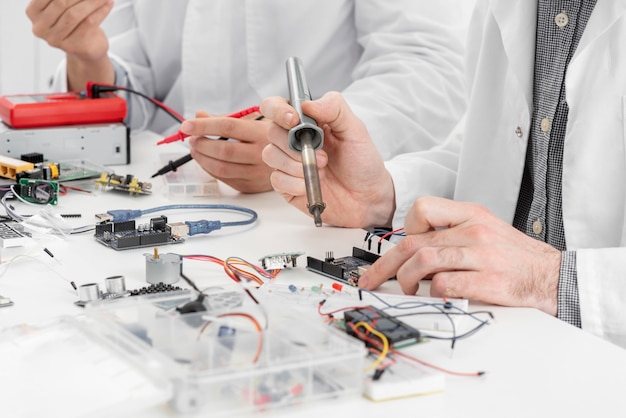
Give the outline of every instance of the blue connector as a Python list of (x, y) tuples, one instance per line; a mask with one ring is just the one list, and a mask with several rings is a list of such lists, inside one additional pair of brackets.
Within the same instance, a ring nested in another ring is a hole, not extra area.
[(188, 236), (192, 236), (198, 234), (207, 234), (213, 231), (221, 229), (222, 225), (221, 221), (217, 220), (215, 221), (202, 220), (198, 221), (185, 221), (185, 223), (189, 228)]
[(143, 215), (143, 210), (133, 210), (128, 209), (124, 210), (111, 210), (106, 213), (112, 217), (111, 222), (121, 222), (130, 220), (135, 219)]

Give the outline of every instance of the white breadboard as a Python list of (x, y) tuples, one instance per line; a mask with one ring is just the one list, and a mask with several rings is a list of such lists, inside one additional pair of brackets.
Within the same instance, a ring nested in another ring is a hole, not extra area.
[(384, 401), (416, 396), (428, 395), (443, 392), (445, 388), (445, 377), (443, 373), (418, 364), (405, 362), (398, 362), (383, 373), (381, 377), (377, 380), (372, 380), (372, 373), (365, 377), (363, 389), (363, 395), (369, 399), (375, 401)]

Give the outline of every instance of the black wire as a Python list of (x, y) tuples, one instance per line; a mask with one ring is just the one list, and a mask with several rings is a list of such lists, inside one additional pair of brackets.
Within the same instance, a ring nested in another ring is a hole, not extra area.
[(181, 278), (182, 278), (196, 291), (200, 294), (204, 294), (203, 293), (191, 279), (189, 279), (181, 270), (180, 274)]
[[(451, 340), (451, 349), (454, 349), (456, 341), (471, 336), (484, 326), (490, 323), (476, 316), (476, 314), (488, 314), (493, 319), (494, 317), (492, 313), (487, 311), (466, 312), (449, 302), (443, 303), (434, 303), (405, 301), (395, 305), (389, 303), (376, 294), (366, 289), (359, 289), (359, 295), (364, 291), (387, 306), (380, 310), (391, 309), (415, 309), (426, 306), (431, 307), (436, 309), (450, 321), (452, 329), (452, 337), (441, 337), (430, 335), (421, 335), (425, 338), (444, 340)], [(456, 335), (456, 325), (452, 319), (451, 315), (463, 315), (471, 317), (480, 324), (460, 335)], [(437, 314), (437, 312), (413, 312), (411, 313), (393, 315), (393, 317), (398, 318), (405, 316)], [(445, 310), (453, 309), (459, 312), (450, 312)]]
[(135, 94), (149, 101), (172, 117), (176, 122), (181, 123), (184, 121), (179, 115), (171, 111), (169, 108), (159, 101), (145, 94), (127, 87), (116, 85), (111, 85), (94, 83), (91, 88), (95, 87), (96, 89), (100, 88), (103, 90), (97, 90), (100, 92), (112, 91), (112, 89), (125, 91), (130, 93)]

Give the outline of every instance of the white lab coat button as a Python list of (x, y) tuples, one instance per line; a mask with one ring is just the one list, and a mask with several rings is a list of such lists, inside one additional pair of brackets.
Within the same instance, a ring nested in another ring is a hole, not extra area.
[(522, 129), (520, 126), (517, 126), (515, 130), (515, 133), (517, 137), (521, 138), (523, 134)]
[(558, 27), (562, 28), (566, 26), (569, 22), (569, 18), (565, 12), (561, 12), (555, 16), (555, 22)]
[(537, 235), (541, 234), (543, 230), (543, 226), (541, 220), (538, 219), (534, 221), (532, 225), (533, 232)]
[(545, 133), (549, 131), (551, 127), (551, 120), (547, 117), (546, 117), (542, 119), (541, 124), (541, 130)]

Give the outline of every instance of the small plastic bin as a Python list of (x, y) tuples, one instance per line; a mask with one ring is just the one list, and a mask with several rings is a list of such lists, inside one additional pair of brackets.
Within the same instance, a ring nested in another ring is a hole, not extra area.
[(207, 311), (179, 314), (176, 309), (194, 299), (195, 295), (133, 297), (89, 304), (85, 313), (97, 323), (98, 333), (109, 335), (122, 353), (140, 342), (150, 350), (145, 360), (135, 365), (153, 370), (155, 361), (159, 364), (164, 375), (173, 383), (173, 394), (169, 404), (178, 412), (206, 414), (210, 416), (255, 412), (263, 410), (348, 395), (361, 396), (364, 363), (366, 351), (362, 343), (324, 324), (316, 318), (303, 318), (301, 313), (284, 306), (271, 306), (257, 305), (243, 292), (224, 291), (211, 294), (202, 301)]

